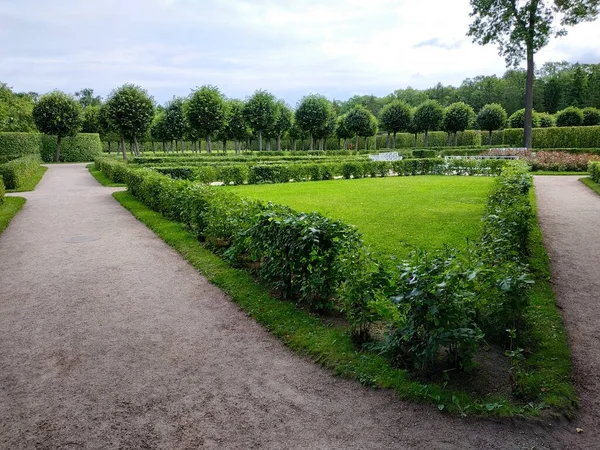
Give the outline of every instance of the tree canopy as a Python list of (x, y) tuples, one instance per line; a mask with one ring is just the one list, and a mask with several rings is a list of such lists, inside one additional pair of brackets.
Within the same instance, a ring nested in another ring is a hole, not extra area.
[(225, 101), (223, 96), (217, 87), (206, 85), (192, 92), (188, 100), (188, 105), (186, 111), (188, 124), (197, 131), (198, 135), (205, 138), (207, 145), (207, 150), (210, 154), (212, 150), (211, 141), (211, 135), (222, 128), (225, 115)]
[(276, 120), (276, 101), (274, 96), (270, 93), (264, 90), (258, 90), (245, 102), (244, 115), (247, 123), (254, 131), (258, 133), (259, 139), (259, 150), (262, 151), (262, 140), (263, 132), (271, 130)]

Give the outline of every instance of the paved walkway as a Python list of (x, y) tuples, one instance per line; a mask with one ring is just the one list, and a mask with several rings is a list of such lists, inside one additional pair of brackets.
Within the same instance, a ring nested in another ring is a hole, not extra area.
[[(262, 448), (285, 449), (488, 449), (565, 448), (565, 442), (577, 449), (580, 438), (571, 425), (535, 424), (512, 421), (482, 421), (449, 417), (430, 407), (399, 401), (392, 392), (367, 389), (352, 381), (336, 378), (310, 361), (292, 353), (241, 311), (179, 256), (110, 197), (113, 189), (100, 187), (82, 165), (52, 165), (35, 192), (26, 194), (28, 202), (0, 238), (0, 449), (131, 449)], [(595, 329), (590, 310), (582, 312), (581, 325)], [(584, 245), (591, 247), (595, 234), (586, 229)], [(597, 352), (591, 343), (575, 357)]]

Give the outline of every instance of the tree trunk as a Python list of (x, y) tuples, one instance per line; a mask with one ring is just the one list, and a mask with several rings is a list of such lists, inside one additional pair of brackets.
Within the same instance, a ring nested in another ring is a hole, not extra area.
[(491, 130), (489, 130), (489, 144), (491, 147), (492, 143), (492, 135), (493, 131)]
[(108, 153), (110, 156), (111, 152), (111, 142), (109, 139), (108, 144)]
[(389, 149), (390, 147), (390, 132), (387, 132), (387, 147), (385, 147)]
[(211, 138), (210, 135), (207, 135), (206, 137), (207, 153), (209, 154), (213, 153), (212, 152)]
[(182, 152), (182, 154), (185, 150), (185, 143), (183, 139), (180, 140)]
[(278, 133), (277, 135), (277, 139), (276, 143), (277, 151), (281, 151), (281, 133)]
[(259, 151), (262, 152), (262, 130), (259, 130)]
[(428, 147), (428, 130), (425, 130), (424, 135), (424, 147)]
[(457, 144), (457, 132), (455, 132), (454, 135), (454, 145), (456, 148)]
[(313, 136), (311, 131), (310, 136), (310, 151), (313, 151), (314, 147), (314, 141)]
[(322, 138), (320, 139), (319, 140), (319, 150), (322, 151), (324, 150), (324, 139)]
[(396, 147), (396, 132), (394, 132), (393, 135), (393, 148), (395, 151)]
[[(534, 73), (534, 54), (530, 44), (528, 44), (527, 55), (527, 69), (526, 90), (524, 127), (523, 148), (532, 148), (532, 128), (533, 106), (533, 95)], [(532, 29), (534, 19), (530, 17), (530, 29)]]
[(368, 136), (366, 136), (364, 137), (365, 141), (365, 150), (368, 150)]
[(359, 137), (357, 133), (356, 136), (356, 143), (355, 150), (358, 151), (359, 149)]
[(449, 147), (450, 147), (451, 143), (451, 137), (452, 133), (451, 132), (447, 132), (447, 142), (446, 146)]
[(414, 135), (414, 148), (416, 148), (418, 143), (418, 135), (416, 132)]
[(55, 162), (59, 162), (60, 154), (60, 149), (62, 137), (61, 136), (57, 136), (57, 141), (55, 153)]
[(123, 159), (126, 160), (128, 159), (125, 147), (125, 141), (124, 136), (121, 136), (121, 150), (123, 155)]
[(223, 153), (224, 154), (228, 153), (227, 152), (227, 148), (226, 147), (227, 141), (225, 140), (222, 141), (223, 147), (222, 145)]
[(271, 151), (271, 139), (269, 138), (268, 140), (267, 138), (266, 151)]
[(136, 156), (140, 156), (139, 147), (136, 135), (134, 133), (133, 138), (133, 145), (134, 155)]

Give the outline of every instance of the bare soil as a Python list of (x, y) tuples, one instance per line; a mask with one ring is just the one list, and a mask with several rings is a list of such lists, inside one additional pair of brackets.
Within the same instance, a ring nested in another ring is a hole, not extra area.
[(540, 210), (556, 272), (557, 286), (573, 346), (582, 406), (576, 424), (586, 430), (577, 435), (574, 424), (560, 421), (481, 420), (450, 417), (429, 406), (399, 401), (393, 392), (365, 388), (356, 382), (337, 378), (308, 360), (290, 352), (282, 343), (249, 318), (160, 239), (130, 215), (111, 196), (113, 189), (100, 187), (82, 165), (52, 165), (20, 213), (0, 237), (0, 449), (182, 449), (215, 448), (252, 449), (486, 449), (597, 448), (598, 370), (599, 361), (598, 244), (594, 230), (600, 216), (600, 200), (575, 183), (555, 189), (549, 177), (540, 183)]

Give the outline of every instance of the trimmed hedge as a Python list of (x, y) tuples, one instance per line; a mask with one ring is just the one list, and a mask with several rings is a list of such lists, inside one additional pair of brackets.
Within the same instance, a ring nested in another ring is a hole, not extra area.
[[(81, 133), (74, 137), (64, 137), (61, 143), (60, 162), (87, 162), (92, 161), (102, 153), (102, 145), (98, 133)], [(55, 153), (57, 138), (54, 136), (42, 135), (40, 154), (44, 162), (53, 162)]]
[(39, 156), (35, 155), (28, 155), (10, 161), (1, 165), (0, 166), (0, 176), (3, 178), (6, 189), (18, 189), (26, 183), (37, 171), (41, 162)]
[[(596, 148), (600, 148), (600, 126), (590, 126), (586, 127), (564, 127), (534, 128), (532, 131), (532, 148), (547, 149), (578, 148), (583, 149)], [(521, 147), (523, 139), (523, 129), (506, 129), (493, 132), (493, 145), (511, 147)]]
[(41, 143), (41, 134), (36, 133), (3, 132), (5, 133), (0, 133), (0, 164), (27, 155), (39, 155)]
[(4, 196), (6, 191), (2, 176), (0, 176), (0, 203), (1, 205), (4, 201)]

